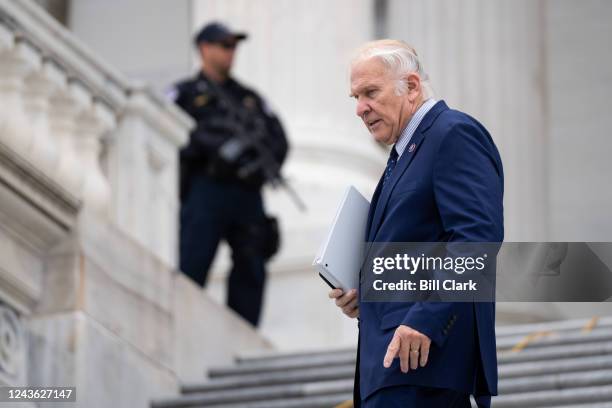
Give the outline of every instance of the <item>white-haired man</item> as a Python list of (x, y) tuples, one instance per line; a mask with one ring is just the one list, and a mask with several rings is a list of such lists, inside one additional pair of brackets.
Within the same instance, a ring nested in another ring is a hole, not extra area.
[[(448, 108), (444, 102), (433, 99), (428, 77), (414, 49), (401, 41), (381, 40), (368, 43), (359, 49), (351, 65), (351, 95), (357, 102), (356, 112), (375, 139), (393, 147), (385, 170), (373, 196), (365, 235), (367, 242), (501, 242), (503, 238), (503, 174), (501, 160), (493, 141), (484, 127), (468, 115)], [(476, 395), (480, 406), (489, 406), (491, 395), (497, 394), (497, 366), (494, 327), (494, 303), (404, 302), (359, 302), (356, 288), (345, 293), (336, 288), (329, 294), (346, 315), (360, 318), (360, 328), (354, 402), (355, 406), (372, 407), (470, 407), (470, 395)]]

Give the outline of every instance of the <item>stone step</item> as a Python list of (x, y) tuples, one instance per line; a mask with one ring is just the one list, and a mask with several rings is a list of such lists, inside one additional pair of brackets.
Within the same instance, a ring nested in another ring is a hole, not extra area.
[(251, 364), (256, 364), (297, 359), (302, 359), (319, 356), (321, 357), (339, 354), (340, 353), (345, 353), (351, 350), (355, 350), (352, 348), (343, 347), (341, 348), (333, 348), (322, 350), (290, 351), (260, 351), (238, 355), (235, 359), (236, 364), (247, 366)]
[(283, 371), (295, 369), (323, 367), (325, 366), (354, 365), (356, 356), (356, 350), (352, 349), (343, 349), (335, 354), (325, 353), (313, 354), (309, 356), (303, 356), (289, 357), (282, 359), (261, 360), (250, 362), (246, 364), (240, 363), (234, 366), (213, 368), (209, 369), (208, 374), (209, 378), (216, 378), (244, 374), (248, 374), (266, 372)]
[(561, 390), (549, 390), (516, 394), (494, 397), (492, 407), (495, 408), (521, 408), (528, 407), (532, 408), (543, 407), (553, 407), (558, 406), (565, 407), (571, 404), (587, 404), (586, 406), (592, 407), (593, 403), (608, 402), (612, 401), (612, 386), (595, 386), (591, 387), (574, 388)]
[(502, 378), (499, 380), (498, 389), (500, 395), (505, 395), (536, 391), (568, 389), (578, 387), (585, 387), (607, 385), (612, 385), (612, 370), (595, 370), (586, 372), (572, 372), (538, 376), (532, 376), (513, 378)]
[(310, 369), (305, 369), (297, 371), (264, 373), (257, 375), (253, 375), (249, 374), (245, 375), (214, 379), (204, 383), (190, 384), (182, 385), (182, 393), (205, 392), (235, 388), (251, 387), (297, 383), (315, 382), (339, 380), (343, 380), (353, 378), (354, 374), (354, 366), (340, 366), (338, 367), (322, 367)]
[[(304, 358), (267, 362), (263, 361), (258, 364), (251, 364), (246, 366), (240, 365), (209, 369), (209, 378), (219, 378), (261, 373), (286, 371), (299, 369), (332, 366), (355, 365), (355, 351), (341, 353), (337, 355), (324, 356), (320, 355), (309, 358)], [(534, 361), (540, 361), (570, 357), (581, 357), (612, 354), (612, 341), (589, 343), (587, 347), (583, 344), (574, 344), (554, 346), (547, 348), (538, 347), (533, 349), (527, 348), (520, 351), (503, 351), (498, 354), (498, 360), (499, 364)]]
[[(574, 332), (552, 332), (549, 334), (543, 334), (539, 337), (533, 338), (525, 348), (551, 347), (551, 346), (567, 344), (584, 344), (596, 342), (603, 342), (607, 341), (612, 342), (612, 328), (602, 328), (586, 333), (580, 331)], [(528, 338), (527, 336), (513, 336), (497, 339), (497, 351), (510, 350)]]
[(506, 336), (525, 335), (535, 332), (548, 331), (580, 331), (593, 325), (593, 330), (600, 328), (608, 328), (612, 327), (612, 316), (604, 316), (606, 317), (566, 320), (545, 322), (516, 325), (512, 325), (496, 326), (496, 334), (498, 339)]
[(500, 365), (520, 362), (527, 362), (542, 361), (566, 358), (567, 357), (584, 357), (602, 355), (612, 355), (612, 341), (604, 341), (602, 342), (568, 344), (546, 347), (529, 348), (519, 351), (506, 351), (498, 352), (498, 362)]
[(498, 370), (500, 378), (510, 378), (572, 372), (577, 372), (589, 370), (603, 370), (612, 369), (612, 356), (595, 356), (591, 357), (565, 358), (557, 360), (538, 362), (530, 362), (501, 365)]

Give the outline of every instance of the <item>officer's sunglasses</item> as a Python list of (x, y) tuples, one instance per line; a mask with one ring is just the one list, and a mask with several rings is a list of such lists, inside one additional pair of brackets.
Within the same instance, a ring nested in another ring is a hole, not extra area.
[(234, 41), (226, 41), (224, 42), (219, 42), (218, 45), (227, 50), (232, 50), (236, 48), (237, 47), (237, 43)]

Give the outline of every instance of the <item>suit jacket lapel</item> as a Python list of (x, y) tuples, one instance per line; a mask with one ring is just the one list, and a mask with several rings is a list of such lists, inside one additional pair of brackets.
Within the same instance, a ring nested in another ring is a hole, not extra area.
[(410, 141), (410, 145), (414, 144), (416, 146), (411, 153), (408, 148), (404, 151), (392, 173), (387, 185), (381, 190), (374, 212), (370, 228), (369, 241), (373, 241), (380, 226), (385, 209), (392, 191), (399, 180), (415, 156), (423, 139), (423, 134), (417, 130)]
[(375, 208), (376, 208), (378, 200), (380, 196), (384, 174), (380, 179), (371, 200), (370, 207), (368, 214), (367, 227), (366, 225), (365, 235), (364, 239), (367, 241), (369, 237)]
[[(425, 116), (417, 128), (410, 141), (409, 145), (403, 153), (398, 162), (387, 185), (382, 190), (377, 198), (376, 203), (373, 196), (372, 205), (375, 206), (370, 212), (368, 224), (368, 241), (373, 242), (380, 226), (389, 198), (395, 186), (418, 152), (421, 144), (424, 138), (424, 134), (433, 123), (440, 113), (448, 108), (444, 101), (438, 101)], [(383, 184), (379, 181), (379, 187)]]

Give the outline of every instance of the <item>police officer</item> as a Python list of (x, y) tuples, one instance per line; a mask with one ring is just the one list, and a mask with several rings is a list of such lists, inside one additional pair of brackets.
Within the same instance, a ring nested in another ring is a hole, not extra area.
[(280, 166), (286, 157), (288, 144), (280, 122), (257, 93), (245, 87), (229, 75), (238, 43), (248, 37), (245, 33), (234, 32), (220, 23), (214, 22), (204, 26), (194, 39), (202, 62), (201, 70), (195, 77), (178, 83), (174, 88), (174, 101), (196, 120), (197, 126), (191, 133), (189, 143), (180, 151), (181, 176), (180, 269), (203, 287), (220, 239), (226, 240), (232, 251), (232, 268), (229, 276), (227, 301), (229, 306), (253, 325), (259, 322), (266, 273), (265, 262), (277, 250), (278, 232), (274, 219), (265, 215), (261, 192), (262, 186), (267, 180), (266, 166)]

